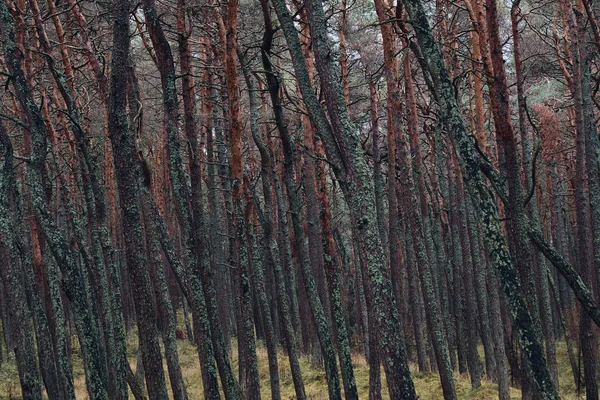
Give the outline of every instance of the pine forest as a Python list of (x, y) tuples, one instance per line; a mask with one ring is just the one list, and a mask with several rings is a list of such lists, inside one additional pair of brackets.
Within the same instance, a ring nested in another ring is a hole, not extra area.
[(324, 399), (460, 400), (600, 400), (600, 0), (0, 0), (0, 399), (51, 400), (193, 400)]

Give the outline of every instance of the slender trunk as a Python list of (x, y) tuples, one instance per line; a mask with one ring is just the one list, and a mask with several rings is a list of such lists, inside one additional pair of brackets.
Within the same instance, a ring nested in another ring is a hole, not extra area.
[[(493, 71), (493, 75), (488, 75), (488, 82), (490, 89), (491, 108), (497, 133), (496, 138), (497, 144), (500, 151), (501, 170), (506, 172), (509, 192), (506, 213), (508, 220), (506, 227), (509, 248), (520, 275), (521, 282), (525, 290), (525, 294), (534, 324), (533, 328), (541, 335), (541, 326), (539, 318), (539, 308), (533, 268), (531, 266), (533, 259), (531, 249), (527, 240), (525, 221), (525, 210), (522, 200), (521, 166), (517, 153), (517, 144), (516, 137), (510, 116), (508, 87), (502, 52), (502, 47), (499, 35), (498, 16), (496, 0), (486, 0), (486, 19), (490, 52), (490, 65)], [(536, 393), (533, 383), (532, 367), (527, 360), (526, 354), (523, 350), (522, 357), (525, 372), (522, 376), (524, 397), (528, 398)]]
[[(169, 178), (175, 198), (175, 208), (183, 234), (186, 250), (189, 254), (188, 261), (192, 264), (190, 269), (192, 274), (197, 275), (193, 279), (202, 286), (206, 300), (206, 306), (211, 328), (211, 336), (215, 357), (226, 397), (237, 399), (239, 390), (225, 348), (224, 339), (216, 318), (216, 301), (214, 297), (214, 287), (209, 275), (205, 254), (204, 226), (203, 221), (200, 167), (198, 163), (197, 146), (194, 124), (195, 115), (192, 110), (186, 110), (186, 135), (191, 135), (189, 148), (191, 163), (190, 173), (192, 193), (190, 195), (184, 171), (177, 123), (179, 114), (177, 101), (176, 76), (173, 57), (170, 45), (159, 21), (154, 0), (145, 0), (143, 4), (146, 23), (156, 56), (157, 64), (161, 78), (163, 104), (164, 108), (163, 123), (166, 129)], [(195, 104), (190, 89), (194, 85), (187, 79), (184, 92), (189, 97), (185, 105)], [(211, 396), (216, 396), (217, 387), (211, 387), (208, 382), (214, 382), (211, 376), (206, 384), (210, 388)], [(203, 318), (204, 310), (196, 310), (199, 318)], [(184, 62), (188, 58), (184, 44)], [(207, 364), (207, 372), (212, 374), (212, 368)], [(206, 324), (203, 320), (198, 324)], [(192, 78), (186, 73), (186, 78)]]
[[(590, 285), (590, 290), (593, 294), (594, 263), (590, 213), (590, 202), (588, 186), (586, 154), (587, 141), (588, 137), (583, 94), (583, 82), (587, 67), (585, 46), (582, 42), (583, 36), (575, 23), (582, 23), (572, 15), (569, 1), (568, 15), (563, 16), (569, 22), (570, 42), (570, 47), (572, 59), (572, 74), (573, 84), (572, 88), (574, 101), (576, 128), (576, 146), (575, 173), (573, 186), (580, 189), (574, 191), (575, 215), (577, 230), (576, 234), (577, 256), (581, 275)], [(583, 357), (584, 380), (586, 388), (586, 397), (591, 400), (598, 399), (598, 386), (596, 380), (596, 359), (597, 347), (594, 333), (591, 329), (591, 319), (586, 313), (580, 312), (580, 330), (581, 350)]]
[(466, 315), (464, 298), (465, 296), (462, 278), (463, 258), (463, 249), (460, 242), (460, 232), (459, 230), (460, 222), (458, 210), (457, 194), (454, 183), (451, 160), (447, 160), (448, 180), (448, 201), (450, 214), (449, 216), (450, 232), (452, 240), (453, 261), (452, 270), (452, 275), (454, 306), (454, 315), (457, 343), (457, 353), (459, 372), (464, 375), (467, 371), (468, 359), (468, 345), (466, 341), (458, 338), (463, 338), (467, 335), (466, 322)]
[[(471, 378), (471, 383), (473, 388), (478, 388), (481, 384), (482, 364), (477, 349), (477, 334), (476, 329), (467, 327), (477, 327), (477, 308), (475, 302), (475, 292), (473, 289), (473, 261), (471, 255), (471, 248), (472, 244), (469, 239), (467, 228), (466, 206), (460, 177), (457, 172), (454, 176), (455, 180), (454, 184), (456, 219), (456, 223), (458, 226), (459, 240), (462, 256), (462, 279), (464, 290), (464, 319), (467, 343), (467, 361)], [(457, 169), (458, 165), (454, 168)]]
[(490, 195), (481, 175), (481, 168), (467, 130), (454, 94), (454, 90), (444, 63), (442, 55), (434, 40), (430, 25), (420, 0), (404, 0), (409, 15), (414, 22), (416, 36), (430, 73), (434, 78), (434, 87), (436, 96), (440, 103), (441, 116), (457, 151), (466, 186), (478, 210), (483, 232), (491, 259), (501, 275), (503, 287), (508, 298), (513, 320), (518, 331), (521, 346), (530, 363), (542, 399), (557, 399), (558, 395), (548, 370), (540, 337), (534, 328), (532, 316), (522, 295), (517, 271), (511, 260), (501, 228), (494, 202)]
[(232, 180), (233, 224), (235, 228), (234, 260), (237, 273), (236, 279), (239, 286), (239, 320), (237, 333), (240, 368), (240, 385), (246, 397), (255, 398), (260, 398), (260, 388), (254, 331), (254, 324), (251, 305), (250, 276), (247, 259), (248, 253), (244, 232), (243, 215), (243, 197), (244, 189), (243, 170), (242, 137), (243, 129), (241, 117), (241, 101), (239, 92), (237, 70), (237, 36), (238, 4), (237, 0), (227, 2), (225, 26), (227, 30), (226, 41), (221, 44), (225, 46), (224, 62), (229, 112), (230, 175)]
[[(197, 275), (189, 273), (178, 256), (173, 243), (170, 237), (164, 220), (161, 215), (158, 207), (148, 190), (142, 190), (142, 200), (145, 211), (150, 217), (152, 225), (148, 226), (148, 230), (156, 233), (164, 254), (175, 276), (177, 282), (191, 306), (194, 319), (194, 336), (197, 340), (198, 350), (203, 382), (209, 382), (205, 389), (205, 398), (219, 399), (217, 372), (214, 363), (214, 356), (212, 342), (210, 338), (210, 324), (208, 320), (204, 295), (202, 284)], [(216, 387), (216, 391), (211, 390)]]
[(363, 299), (358, 300), (363, 301), (365, 309), (363, 317), (364, 330), (366, 330), (365, 339), (367, 340), (366, 347), (367, 350), (366, 355), (369, 366), (369, 400), (382, 400), (381, 385), (381, 358), (379, 348), (379, 334), (375, 324), (372, 306), (373, 302), (373, 296), (371, 292), (371, 286), (368, 281), (369, 277), (364, 271), (366, 271), (362, 257), (359, 252), (355, 257), (356, 279), (358, 280), (357, 285), (363, 286), (362, 295)]
[[(145, 237), (147, 249), (147, 256), (149, 260), (149, 272), (153, 287), (154, 298), (157, 306), (158, 322), (158, 328), (162, 337), (170, 384), (172, 391), (174, 400), (187, 400), (188, 396), (179, 361), (175, 331), (176, 325), (174, 311), (168, 291), (167, 283), (160, 251), (160, 244), (157, 238), (156, 232), (150, 232), (147, 227), (145, 230)], [(149, 220), (150, 217), (147, 209), (147, 203), (142, 202), (142, 206), (144, 218), (144, 225), (149, 228), (152, 224)]]
[[(292, 217), (293, 229), (303, 275), (304, 283), (315, 327), (324, 358), (330, 398), (335, 399), (341, 398), (337, 364), (333, 345), (323, 307), (319, 299), (317, 287), (308, 261), (308, 250), (305, 243), (305, 233), (300, 220), (301, 210), (301, 205), (296, 186), (293, 145), (287, 128), (279, 95), (279, 84), (278, 79), (274, 74), (269, 62), (264, 65), (277, 125), (284, 147), (285, 163), (284, 161), (285, 179)], [(263, 58), (263, 62), (269, 58)]]
[[(401, 243), (405, 249), (405, 260), (404, 265), (406, 270), (407, 290), (405, 290), (406, 295), (410, 300), (410, 317), (407, 317), (407, 326), (412, 324), (412, 332), (416, 354), (417, 364), (420, 372), (425, 372), (429, 371), (429, 365), (427, 361), (426, 342), (426, 324), (423, 320), (423, 301), (419, 285), (419, 280), (415, 248), (413, 244), (412, 232), (408, 228), (409, 225), (408, 216), (403, 216), (402, 222), (403, 230), (402, 232)], [(398, 188), (397, 193), (400, 198), (401, 190)], [(408, 330), (405, 335), (409, 335)], [(403, 280), (404, 276), (399, 279)]]
[(91, 399), (106, 397), (107, 383), (107, 373), (104, 352), (101, 346), (101, 340), (100, 333), (90, 310), (85, 294), (85, 290), (79, 268), (65, 238), (57, 228), (56, 221), (50, 213), (44, 187), (44, 163), (48, 133), (44, 124), (42, 116), (38, 107), (34, 101), (31, 87), (24, 74), (20, 58), (17, 54), (17, 49), (13, 19), (7, 8), (5, 3), (2, 3), (2, 19), (0, 25), (4, 41), (5, 62), (9, 71), (13, 77), (12, 81), (16, 91), (17, 99), (29, 124), (29, 130), (33, 142), (31, 161), (28, 166), (26, 178), (28, 182), (36, 217), (39, 222), (51, 250), (58, 263), (66, 267), (65, 292), (72, 304), (75, 311), (75, 320), (82, 344), (82, 350), (85, 355), (88, 389)]
[[(271, 398), (274, 400), (281, 400), (279, 371), (274, 327), (267, 295), (264, 269), (262, 260), (257, 257), (252, 257), (254, 260), (254, 280), (256, 284), (256, 290), (262, 317), (264, 327), (265, 339), (269, 362), (269, 375), (271, 390)], [(260, 145), (265, 152), (265, 146), (260, 137), (258, 122), (259, 117), (258, 112), (258, 104), (254, 79), (251, 75), (248, 66), (239, 52), (238, 57), (240, 61), (248, 89), (248, 93), (250, 106), (251, 128), (250, 126), (252, 136), (260, 150)], [(254, 229), (250, 220), (252, 197), (250, 194), (250, 188), (247, 182), (245, 186), (246, 212), (245, 221), (247, 239), (252, 239), (249, 245), (255, 254), (253, 233)], [(261, 170), (267, 174), (262, 177), (264, 186), (264, 181), (269, 179), (269, 168), (270, 160), (266, 160), (262, 161), (263, 156), (261, 152), (261, 166), (265, 165)], [(265, 201), (272, 202), (272, 194), (269, 186), (265, 195)], [(269, 234), (272, 235), (272, 226), (271, 224)], [(269, 210), (269, 219), (271, 218), (270, 214), (271, 210)], [(271, 183), (267, 181), (267, 186)], [(303, 390), (299, 391), (302, 395)], [(273, 223), (269, 220), (269, 224)]]
[(482, 311), (482, 331), (486, 361), (488, 357), (494, 360), (495, 370), (495, 378), (498, 385), (499, 400), (510, 400), (510, 391), (508, 375), (508, 367), (506, 364), (503, 335), (499, 329), (501, 327), (498, 288), (495, 283), (497, 279), (492, 279), (488, 271), (492, 272), (482, 251), (480, 229), (478, 225), (473, 207), (472, 200), (466, 195), (467, 206), (466, 204), (469, 233), (471, 240), (473, 259), (473, 263), (475, 267), (475, 289)]
[[(409, 52), (404, 59), (404, 74), (406, 81), (406, 97), (408, 105), (408, 134), (412, 159), (412, 171), (414, 178), (411, 190), (411, 203), (416, 208), (418, 195), (420, 213), (414, 212), (420, 214), (413, 224), (418, 233), (417, 240), (422, 244), (414, 243), (421, 248), (416, 250), (418, 258), (423, 258), (419, 262), (422, 291), (426, 304), (425, 311), (433, 344), (436, 361), (440, 374), (445, 398), (451, 398), (456, 397), (445, 333), (443, 327), (441, 316), (439, 299), (434, 289), (436, 278), (435, 270), (438, 262), (434, 248), (431, 218), (429, 205), (427, 201), (422, 157), (418, 134), (418, 125), (416, 104), (410, 60)], [(404, 160), (408, 158), (406, 143), (404, 147)], [(425, 253), (419, 256), (418, 251), (425, 251)]]
[[(25, 278), (20, 260), (18, 260), (14, 234), (11, 227), (15, 221), (12, 215), (14, 211), (11, 198), (16, 195), (13, 171), (13, 152), (11, 142), (4, 124), (0, 122), (0, 147), (2, 164), (0, 171), (0, 234), (2, 241), (0, 248), (0, 254), (4, 261), (0, 270), (5, 291), (6, 306), (12, 322), (10, 331), (5, 323), (3, 326), (5, 332), (12, 332), (15, 339), (13, 343), (22, 394), (27, 399), (42, 399), (41, 389), (42, 384), (36, 358), (33, 332), (30, 324), (31, 314), (27, 304), (26, 291), (24, 286)], [(6, 21), (2, 21), (2, 33), (6, 35)]]
[[(515, 67), (519, 124), (519, 130), (522, 146), (523, 162), (525, 179), (523, 188), (525, 193), (533, 193), (528, 211), (531, 220), (537, 227), (539, 223), (539, 217), (536, 191), (533, 184), (531, 171), (536, 167), (531, 163), (532, 153), (532, 146), (531, 139), (526, 127), (526, 108), (524, 90), (524, 81), (521, 48), (521, 33), (519, 29), (519, 23), (521, 16), (519, 5), (521, 0), (514, 2), (511, 8), (511, 22), (513, 37), (513, 52)], [(553, 324), (548, 283), (545, 271), (547, 267), (544, 260), (538, 256), (534, 256), (538, 270), (539, 290), (541, 308), (540, 313), (543, 333), (546, 340), (546, 355), (555, 385), (558, 389), (558, 373), (556, 355), (556, 341)]]
[(133, 141), (129, 131), (126, 108), (127, 72), (129, 60), (129, 32), (128, 21), (129, 10), (127, 1), (115, 2), (113, 49), (109, 106), (109, 130), (116, 168), (116, 175), (122, 214), (122, 224), (125, 240), (127, 264), (131, 280), (139, 332), (139, 341), (142, 354), (148, 392), (150, 399), (168, 399), (156, 324), (156, 314), (151, 295), (152, 287), (147, 268), (147, 263), (144, 253), (145, 247), (138, 198), (139, 190), (135, 172), (136, 170)]
[(388, 236), (386, 228), (386, 223), (384, 203), (384, 184), (381, 167), (382, 165), (381, 157), (380, 140), (378, 106), (378, 97), (376, 84), (373, 77), (369, 81), (370, 105), (370, 113), (371, 133), (374, 169), (373, 177), (376, 197), (377, 219), (379, 231), (382, 243), (386, 245)]

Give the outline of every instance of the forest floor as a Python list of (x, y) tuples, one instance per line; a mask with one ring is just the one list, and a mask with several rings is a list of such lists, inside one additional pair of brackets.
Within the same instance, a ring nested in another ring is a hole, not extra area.
[[(178, 340), (179, 357), (190, 400), (202, 399), (202, 391), (201, 376), (196, 348), (188, 340)], [(578, 395), (569, 363), (565, 343), (559, 343), (557, 350), (561, 400), (577, 400), (585, 398), (585, 390)], [(301, 366), (307, 394), (310, 399), (327, 399), (327, 393), (324, 369), (312, 367), (309, 356), (301, 357)], [(19, 382), (14, 356), (7, 361), (5, 351), (0, 369), (0, 400), (21, 398)], [(458, 397), (462, 399), (478, 400), (497, 399), (497, 385), (485, 379), (479, 388), (472, 389), (468, 377), (455, 374)], [(425, 400), (443, 399), (439, 375), (432, 373), (420, 373), (413, 369), (413, 377), (419, 398)], [(369, 380), (367, 363), (363, 355), (355, 354), (353, 356), (357, 385), (361, 399), (368, 399)], [(77, 340), (73, 338), (73, 364), (77, 399), (86, 399), (85, 378)], [(282, 398), (291, 400), (295, 397), (292, 379), (285, 352), (279, 351), (279, 364)], [(267, 352), (263, 345), (259, 345), (257, 350), (262, 394), (266, 400), (270, 395)], [(133, 369), (135, 369), (137, 346), (137, 333), (131, 332), (128, 337), (128, 357)], [(236, 342), (232, 341), (233, 366), (237, 371)], [(511, 387), (511, 399), (521, 399), (520, 390)], [(382, 387), (383, 397), (387, 399), (387, 389)], [(384, 376), (382, 370), (382, 379), (384, 383)]]

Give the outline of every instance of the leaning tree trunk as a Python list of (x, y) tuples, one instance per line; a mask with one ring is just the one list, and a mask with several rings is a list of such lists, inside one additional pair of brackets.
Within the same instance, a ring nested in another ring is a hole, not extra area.
[[(340, 182), (351, 210), (352, 220), (359, 237), (360, 249), (364, 256), (373, 289), (374, 305), (380, 312), (376, 313), (376, 321), (381, 333), (380, 344), (383, 355), (383, 360), (391, 396), (407, 399), (417, 398), (407, 362), (402, 337), (401, 326), (391, 285), (387, 272), (387, 263), (377, 226), (372, 178), (354, 125), (349, 119), (343, 94), (339, 83), (337, 66), (333, 65), (330, 55), (331, 46), (326, 35), (325, 18), (321, 1), (307, 2), (306, 7), (311, 28), (311, 34), (317, 69), (320, 75), (331, 118), (336, 129), (332, 130), (312, 88), (296, 30), (290, 14), (284, 1), (275, 0), (273, 4), (286, 39), (304, 102), (322, 140), (329, 160), (337, 177)], [(342, 149), (339, 144), (346, 144)]]
[[(276, 291), (281, 319), (284, 339), (287, 349), (294, 386), (297, 399), (302, 400), (306, 399), (305, 388), (300, 369), (296, 342), (292, 325), (292, 320), (285, 285), (284, 273), (281, 267), (278, 247), (274, 235), (273, 211), (275, 208), (273, 202), (273, 188), (271, 175), (275, 173), (273, 160), (269, 149), (260, 136), (259, 132), (252, 131), (254, 141), (258, 148), (261, 158), (261, 176), (265, 208), (262, 222), (266, 256), (274, 271)], [(261, 50), (261, 57), (265, 59), (262, 65), (270, 65), (268, 59), (273, 37), (273, 32), (268, 4), (266, 1), (261, 1), (265, 28)]]
[[(275, 329), (273, 322), (270, 305), (268, 301), (265, 278), (264, 265), (258, 256), (249, 258), (254, 259), (253, 264), (253, 271), (256, 294), (257, 295), (262, 318), (269, 363), (269, 375), (271, 390), (271, 398), (274, 400), (281, 400), (281, 395), (277, 350), (277, 344), (275, 341)], [(250, 74), (248, 66), (244, 61), (241, 51), (238, 55), (248, 89), (248, 93), (250, 106), (250, 130), (255, 142), (263, 146), (264, 151), (264, 144), (260, 137), (258, 122), (258, 103), (257, 99), (254, 79)], [(252, 212), (252, 197), (250, 193), (251, 190), (247, 182), (244, 186), (244, 194), (246, 201), (246, 211), (245, 215), (246, 233), (247, 240), (251, 240), (247, 247), (253, 250), (248, 253), (256, 253), (253, 236), (255, 227), (251, 225), (250, 217), (247, 215)], [(269, 180), (269, 172), (267, 168), (262, 168), (267, 174), (262, 176), (262, 179)], [(261, 166), (265, 164), (261, 152)], [(269, 195), (272, 195), (269, 190)]]
[[(539, 226), (540, 223), (536, 190), (531, 171), (535, 171), (536, 165), (532, 163), (532, 141), (527, 129), (525, 96), (524, 91), (524, 76), (521, 49), (521, 33), (519, 29), (519, 23), (521, 18), (520, 1), (514, 1), (511, 8), (511, 22), (513, 37), (513, 52), (517, 91), (517, 98), (519, 122), (519, 131), (522, 149), (524, 173), (525, 177), (523, 191), (530, 194), (528, 213), (534, 225)], [(546, 340), (546, 354), (548, 362), (554, 381), (558, 389), (558, 375), (556, 355), (556, 343), (550, 298), (550, 293), (546, 271), (547, 267), (546, 261), (537, 253), (534, 258), (537, 269), (537, 277), (539, 281), (540, 313), (543, 334)]]
[(6, 324), (2, 324), (4, 331), (15, 338), (14, 349), (23, 398), (41, 400), (41, 381), (35, 351), (35, 347), (32, 329), (30, 322), (31, 314), (27, 304), (24, 272), (18, 259), (13, 227), (14, 220), (12, 216), (14, 211), (11, 198), (16, 194), (13, 170), (13, 152), (11, 142), (4, 124), (0, 121), (0, 159), (3, 163), (0, 167), (0, 236), (2, 240), (0, 247), (0, 254), (3, 260), (0, 272), (5, 290), (6, 306), (12, 322), (10, 330)]
[(129, 1), (116, 1), (115, 5), (113, 50), (109, 107), (109, 130), (116, 168), (116, 175), (121, 207), (123, 232), (125, 239), (127, 263), (132, 285), (139, 331), (139, 339), (149, 397), (153, 399), (164, 399), (168, 398), (156, 323), (156, 313), (151, 295), (152, 290), (147, 263), (144, 252), (145, 247), (138, 198), (138, 187), (133, 140), (129, 131), (126, 107), (127, 72), (129, 53)]
[(521, 347), (530, 363), (542, 399), (558, 399), (558, 395), (547, 366), (540, 336), (535, 329), (533, 320), (521, 291), (518, 272), (512, 262), (501, 227), (494, 201), (481, 175), (480, 163), (476, 157), (476, 151), (470, 138), (454, 93), (454, 88), (448, 74), (441, 52), (434, 40), (432, 31), (423, 6), (420, 0), (403, 0), (413, 24), (418, 42), (428, 69), (434, 80), (434, 90), (440, 106), (440, 112), (458, 155), (465, 183), (478, 210), (483, 233), (491, 260), (499, 271), (515, 326), (518, 331)]
[[(223, 335), (217, 320), (216, 312), (217, 308), (213, 286), (207, 269), (205, 253), (206, 247), (203, 239), (204, 231), (202, 211), (202, 203), (200, 167), (198, 161), (195, 135), (191, 132), (190, 121), (186, 121), (186, 134), (190, 142), (190, 158), (192, 162), (190, 170), (191, 194), (188, 189), (187, 178), (184, 171), (177, 121), (179, 116), (177, 100), (176, 75), (171, 48), (158, 17), (155, 0), (144, 0), (144, 13), (150, 37), (156, 54), (157, 66), (160, 71), (164, 111), (164, 123), (167, 133), (167, 146), (169, 178), (176, 199), (175, 207), (184, 238), (185, 247), (191, 267), (192, 279), (196, 285), (201, 285), (206, 299), (206, 310), (196, 308), (195, 312), (199, 319), (197, 324), (206, 324), (203, 317), (208, 314), (211, 331), (210, 337), (213, 345), (215, 358), (221, 378), (226, 396), (233, 398), (239, 398), (239, 389), (226, 353)], [(210, 375), (214, 373), (209, 360), (204, 360), (206, 380), (205, 382), (212, 396), (217, 396), (217, 388), (213, 386), (215, 380)], [(188, 80), (184, 89), (188, 89), (184, 94), (188, 97), (191, 84)], [(192, 303), (200, 307), (205, 302), (199, 301)], [(186, 68), (185, 59), (181, 67)]]
[(294, 162), (294, 146), (288, 131), (279, 94), (279, 79), (274, 73), (273, 68), (268, 57), (263, 57), (263, 65), (265, 69), (268, 87), (273, 107), (276, 123), (283, 143), (285, 160), (284, 165), (285, 179), (292, 217), (292, 223), (303, 275), (304, 283), (317, 335), (323, 352), (330, 399), (341, 399), (340, 386), (337, 364), (335, 357), (335, 351), (323, 307), (318, 295), (317, 286), (308, 259), (308, 250), (304, 239), (305, 233), (300, 219), (301, 213), (301, 203), (298, 192)]
[(252, 311), (250, 284), (250, 272), (248, 266), (248, 248), (244, 232), (243, 192), (244, 193), (242, 141), (243, 126), (242, 126), (237, 68), (237, 38), (238, 0), (229, 0), (226, 9), (226, 25), (227, 31), (225, 44), (224, 64), (229, 112), (230, 171), (232, 182), (233, 216), (233, 224), (235, 228), (234, 251), (233, 256), (237, 273), (236, 280), (239, 287), (239, 321), (237, 329), (239, 359), (240, 367), (240, 384), (245, 396), (252, 398), (260, 398), (260, 387)]
[(29, 130), (32, 140), (32, 153), (28, 167), (26, 177), (31, 195), (35, 214), (52, 253), (59, 265), (64, 266), (67, 274), (64, 281), (64, 291), (73, 307), (75, 315), (75, 323), (80, 336), (84, 355), (89, 396), (94, 399), (104, 398), (107, 394), (107, 374), (106, 365), (100, 332), (87, 302), (83, 280), (73, 253), (62, 233), (58, 230), (56, 221), (50, 213), (44, 187), (44, 164), (48, 134), (40, 110), (34, 101), (31, 87), (25, 76), (17, 50), (14, 22), (5, 2), (0, 3), (0, 28), (4, 41), (4, 52), (7, 69), (12, 76), (12, 80), (18, 102), (29, 124)]

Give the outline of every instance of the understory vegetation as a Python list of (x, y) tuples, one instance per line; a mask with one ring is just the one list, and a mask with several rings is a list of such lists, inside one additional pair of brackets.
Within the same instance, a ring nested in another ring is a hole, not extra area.
[[(180, 364), (190, 399), (199, 399), (203, 397), (202, 383), (196, 347), (188, 340), (177, 340)], [(561, 396), (565, 400), (585, 400), (585, 388), (575, 386), (571, 368), (569, 364), (565, 343), (559, 342), (557, 346), (557, 359)], [(302, 356), (300, 361), (308, 398), (318, 400), (328, 398), (323, 389), (327, 386), (324, 369), (312, 366), (310, 356)], [(459, 399), (470, 400), (488, 400), (497, 399), (497, 385), (484, 378), (480, 387), (473, 389), (467, 376), (456, 374), (457, 392)], [(420, 399), (442, 400), (443, 396), (439, 376), (434, 372), (418, 373), (414, 364), (412, 368), (416, 391)], [(13, 358), (0, 366), (0, 399), (22, 399), (15, 360)], [(352, 356), (359, 398), (368, 398), (369, 385), (368, 366), (363, 354), (353, 352)], [(73, 343), (73, 358), (76, 399), (88, 399), (80, 351), (75, 337)], [(282, 361), (279, 368), (282, 399), (295, 399), (294, 386), (285, 353), (280, 348), (279, 357)], [(263, 344), (259, 343), (257, 353), (261, 385), (269, 386), (268, 356)], [(135, 371), (137, 352), (137, 332), (130, 332), (127, 341), (127, 357), (133, 370)], [(232, 340), (232, 364), (237, 373), (238, 368), (236, 343)], [(510, 392), (511, 399), (521, 399), (521, 390), (512, 386)], [(387, 388), (382, 387), (382, 398), (389, 399)]]

